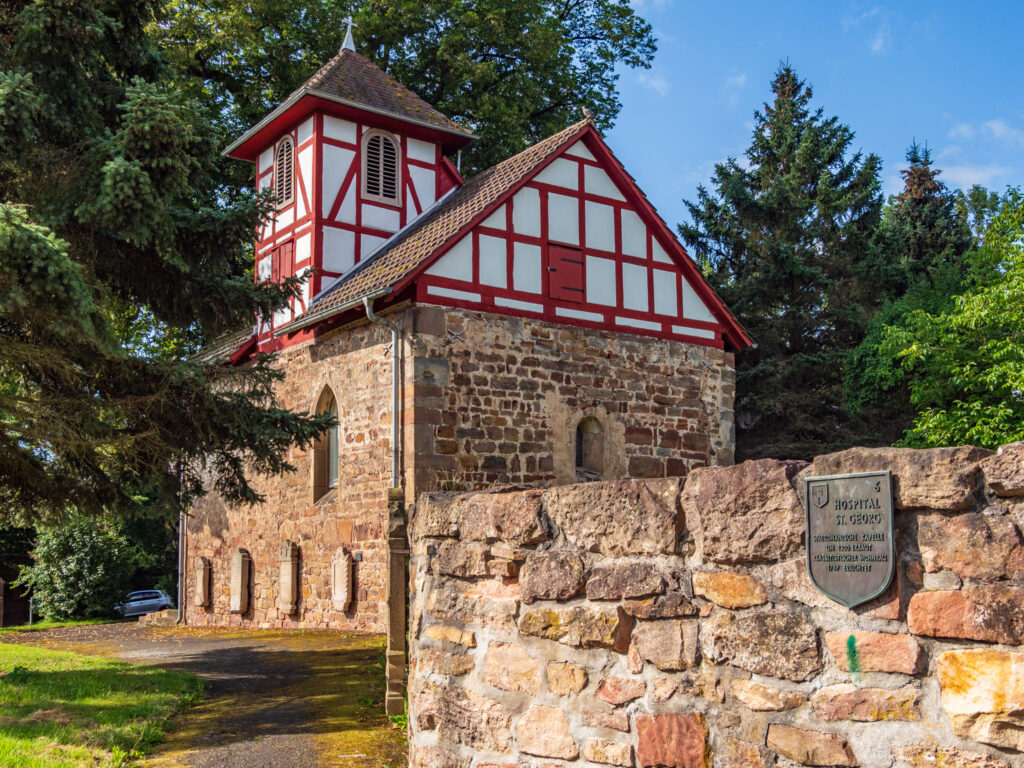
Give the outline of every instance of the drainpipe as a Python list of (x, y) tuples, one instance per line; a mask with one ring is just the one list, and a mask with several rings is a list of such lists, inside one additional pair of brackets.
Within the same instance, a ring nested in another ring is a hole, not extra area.
[(400, 459), (399, 436), (399, 367), (400, 363), (399, 352), (399, 328), (392, 322), (381, 318), (374, 314), (370, 297), (364, 297), (363, 302), (367, 317), (370, 321), (388, 328), (391, 332), (392, 346), (392, 456), (391, 487), (396, 488), (400, 487), (399, 479), (400, 475), (399, 464)]
[(186, 516), (183, 506), (179, 511), (179, 543), (178, 566), (178, 590), (177, 601), (178, 617), (175, 625), (183, 625), (185, 616), (185, 597), (186, 551), (185, 553), (186, 541), (185, 529), (186, 523)]

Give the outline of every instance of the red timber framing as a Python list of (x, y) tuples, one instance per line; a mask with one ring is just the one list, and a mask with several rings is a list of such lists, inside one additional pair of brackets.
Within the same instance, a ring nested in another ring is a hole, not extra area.
[[(461, 236), (452, 237), (444, 247), (396, 286), (393, 297), (412, 287), (416, 301), (509, 315), (538, 318), (552, 322), (682, 341), (709, 347), (743, 349), (751, 341), (708, 285), (683, 248), (593, 128), (588, 126), (581, 136), (554, 153), (529, 180), (512, 189), (474, 219)], [(531, 229), (529, 209), (539, 209), (539, 222)]]
[[(371, 121), (361, 112), (323, 101), (324, 110), (307, 114), (292, 124), (281, 123), (280, 133), (266, 134), (270, 143), (255, 157), (257, 189), (274, 188), (274, 150), (282, 137), (291, 136), (295, 150), (295, 202), (276, 211), (274, 220), (259, 229), (256, 247), (256, 280), (281, 279), (309, 271), (313, 272), (292, 308), (276, 313), (271, 323), (262, 324), (258, 333), (260, 350), (269, 351), (291, 345), (312, 337), (312, 329), (275, 339), (272, 331), (302, 313), (321, 290), (368, 255), (452, 188), (461, 184), (463, 179), (443, 153), (443, 144), (429, 133), (408, 124), (374, 115)], [(362, 135), (372, 129), (390, 131), (399, 144), (401, 187), (397, 206), (362, 197)], [(288, 242), (293, 249), (294, 261), (288, 266), (282, 265), (281, 248)]]

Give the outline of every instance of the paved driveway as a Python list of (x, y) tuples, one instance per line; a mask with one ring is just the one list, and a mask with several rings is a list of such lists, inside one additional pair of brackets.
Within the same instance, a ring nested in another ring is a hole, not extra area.
[(149, 664), (194, 672), (210, 681), (204, 701), (178, 718), (167, 742), (142, 764), (150, 768), (315, 768), (319, 766), (396, 767), (404, 764), (404, 732), (391, 727), (383, 713), (383, 638), (371, 636), (348, 636), (332, 633), (153, 628), (123, 623), (68, 628), (0, 637), (3, 642), (21, 642), (91, 654), (114, 656), (130, 663)]

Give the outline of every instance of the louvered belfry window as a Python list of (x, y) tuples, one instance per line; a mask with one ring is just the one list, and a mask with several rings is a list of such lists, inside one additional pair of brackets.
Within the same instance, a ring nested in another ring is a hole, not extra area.
[(363, 194), (366, 198), (392, 204), (399, 205), (400, 177), (400, 167), (398, 143), (392, 136), (379, 132), (369, 132), (364, 140), (363, 153)]
[(294, 148), (290, 137), (286, 137), (279, 142), (276, 153), (274, 175), (274, 190), (277, 201), (278, 207), (285, 207), (293, 202), (294, 178)]

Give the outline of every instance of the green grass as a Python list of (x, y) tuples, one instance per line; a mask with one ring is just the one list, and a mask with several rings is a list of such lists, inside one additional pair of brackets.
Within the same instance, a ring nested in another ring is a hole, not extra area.
[(173, 714), (194, 701), (204, 684), (197, 676), (149, 667), (128, 665), (114, 660), (28, 646), (0, 644), (0, 766), (7, 768), (86, 768), (127, 766), (160, 742)]
[(33, 632), (58, 628), (83, 626), (115, 623), (126, 620), (122, 619), (85, 619), (83, 620), (43, 620), (35, 622), (31, 625), (27, 624), (0, 629), (0, 634), (9, 634)]

